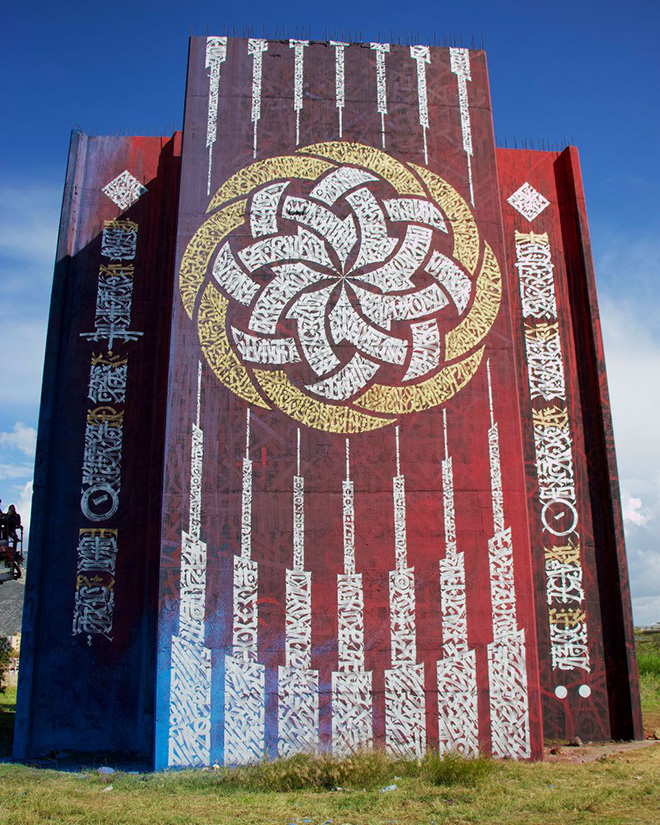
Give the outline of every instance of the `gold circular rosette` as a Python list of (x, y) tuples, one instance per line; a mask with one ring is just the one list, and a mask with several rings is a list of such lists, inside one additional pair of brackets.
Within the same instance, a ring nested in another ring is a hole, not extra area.
[(180, 264), (179, 287), (184, 309), (196, 325), (204, 358), (220, 382), (251, 405), (279, 410), (302, 425), (329, 432), (354, 433), (377, 429), (408, 415), (444, 404), (469, 383), (483, 360), (484, 341), (498, 315), (502, 294), (501, 272), (490, 245), (482, 241), (469, 205), (447, 181), (425, 168), (396, 160), (385, 152), (361, 144), (335, 141), (307, 146), (294, 154), (257, 161), (237, 172), (221, 185), (208, 206), (208, 217), (189, 242)]

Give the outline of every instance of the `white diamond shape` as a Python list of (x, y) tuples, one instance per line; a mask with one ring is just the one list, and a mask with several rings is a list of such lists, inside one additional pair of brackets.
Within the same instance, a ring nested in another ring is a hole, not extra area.
[(125, 170), (105, 186), (102, 190), (104, 194), (108, 197), (122, 210), (126, 210), (138, 200), (148, 190), (131, 174)]
[(527, 182), (526, 182), (508, 198), (507, 202), (514, 208), (524, 217), (531, 222), (549, 205), (549, 201)]

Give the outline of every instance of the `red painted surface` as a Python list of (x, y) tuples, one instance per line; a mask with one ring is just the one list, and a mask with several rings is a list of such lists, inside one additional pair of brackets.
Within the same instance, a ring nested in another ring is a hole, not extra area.
[[(593, 691), (586, 700), (576, 692), (582, 680), (551, 669), (549, 661), (548, 612), (545, 596), (541, 529), (535, 497), (538, 487), (524, 353), (525, 349), (519, 295), (515, 287), (511, 290), (515, 337), (518, 345), (522, 412), (526, 421), (525, 446), (532, 546), (535, 560), (541, 683), (543, 687), (544, 731), (547, 738), (579, 736), (584, 739), (639, 738), (642, 734), (638, 683), (618, 481), (601, 332), (584, 197), (577, 150), (571, 146), (562, 152), (549, 152), (497, 149), (497, 154), (509, 272), (515, 273), (514, 231), (548, 233), (554, 262), (561, 341), (566, 365), (569, 417), (576, 442), (576, 469), (582, 544), (584, 553), (584, 579), (589, 640), (593, 669), (584, 679)], [(526, 181), (551, 202), (549, 207), (530, 223), (507, 203), (507, 199)], [(567, 699), (559, 702), (553, 691), (558, 683), (568, 687)]]
[[(490, 358), (495, 412), (500, 431), (506, 524), (513, 528), (518, 624), (526, 631), (530, 721), (533, 755), (540, 757), (542, 742), (535, 642), (534, 583), (530, 558), (516, 370), (508, 307), (505, 297), (478, 374), (447, 406), (450, 455), (454, 462), (457, 539), (466, 561), (469, 645), (476, 650), (479, 691), (480, 743), (487, 751), (491, 745), (486, 646), (493, 640), (487, 542), (493, 531), (487, 434), (490, 423), (485, 361)], [(265, 464), (255, 463), (253, 487), (253, 557), (259, 564), (259, 661), (265, 665), (268, 690), (266, 736), (272, 753), (276, 739), (276, 668), (284, 663), (285, 609), (285, 572), (292, 558), (292, 477), (295, 471), (296, 425), (279, 411), (253, 409), (251, 457), (266, 455)], [(219, 656), (231, 654), (232, 600), (231, 560), (240, 550), (241, 464), (244, 452), (246, 405), (221, 385), (204, 364), (201, 427), (205, 434), (202, 535), (208, 546), (207, 643)], [(426, 670), (428, 744), (437, 745), (436, 661), (441, 657), (441, 618), (438, 561), (445, 555), (440, 464), (445, 452), (440, 408), (401, 420), (402, 471), (406, 477), (409, 563), (415, 567), (419, 658)], [(341, 483), (344, 477), (344, 436), (302, 428), (302, 474), (305, 478), (306, 568), (312, 572), (312, 668), (319, 670), (321, 744), (329, 746), (331, 726), (330, 679), (337, 666), (337, 574), (342, 572)], [(394, 568), (392, 478), (395, 474), (394, 431), (390, 428), (351, 437), (351, 473), (356, 485), (356, 569), (365, 576), (366, 669), (374, 672), (374, 734), (379, 745), (384, 741), (384, 670), (390, 667), (388, 572)], [(174, 298), (170, 385), (177, 388), (169, 403), (161, 578), (161, 678), (166, 682), (167, 649), (178, 609), (180, 536), (188, 523), (189, 429), (194, 416), (198, 360), (202, 359), (196, 333), (176, 294)], [(207, 206), (205, 132), (207, 75), (204, 70), (204, 39), (192, 39), (184, 137), (177, 262), (204, 217)], [(230, 41), (222, 75), (212, 190), (252, 160), (252, 126), (245, 114), (249, 105), (251, 64), (243, 41)], [(474, 145), (475, 216), (482, 236), (504, 265), (493, 133), (484, 54), (471, 52), (470, 108)], [(428, 71), (429, 109), (435, 121), (429, 136), (430, 167), (470, 199), (456, 96), (456, 76), (450, 72), (448, 50), (436, 49)], [(293, 85), (293, 59), (288, 44), (271, 43), (264, 59), (263, 113), (259, 128), (259, 158), (294, 153), (295, 137), (291, 100), (277, 92)], [(400, 160), (423, 163), (417, 106), (399, 102), (417, 95), (408, 48), (393, 48), (387, 59), (388, 84), (387, 151)], [(334, 54), (327, 46), (311, 44), (306, 51), (307, 71), (300, 145), (337, 138), (337, 114), (334, 105)], [(375, 55), (369, 48), (351, 48), (346, 54), (347, 100), (373, 100), (375, 93)], [(374, 105), (348, 106), (344, 121), (344, 138), (380, 147), (380, 119)]]
[[(241, 553), (241, 511), (247, 404), (218, 379), (203, 357), (197, 326), (199, 292), (190, 318), (182, 305), (178, 276), (184, 250), (207, 218), (210, 197), (228, 178), (255, 161), (251, 109), (253, 60), (243, 39), (229, 39), (220, 74), (216, 139), (212, 146), (212, 194), (207, 196), (209, 71), (205, 61), (206, 38), (192, 38), (183, 139), (74, 136), (67, 177), (51, 311), (39, 435), (17, 719), (16, 755), (31, 758), (53, 750), (133, 752), (162, 768), (169, 763), (173, 637), (180, 633), (181, 547), (191, 524), (191, 428), (197, 417), (198, 363), (203, 363), (199, 426), (204, 434), (200, 540), (207, 547), (202, 642), (211, 664), (208, 762), (225, 759), (225, 662), (232, 652), (234, 558)], [(485, 54), (469, 52), (471, 76), (467, 84), (472, 145), (473, 212), (480, 234), (478, 272), (488, 242), (503, 273), (503, 296), (498, 316), (484, 340), (484, 360), (469, 383), (444, 405), (399, 417), (401, 474), (405, 477), (408, 564), (415, 570), (417, 660), (425, 667), (425, 746), (438, 746), (437, 661), (443, 658), (443, 615), (438, 564), (446, 555), (441, 467), (445, 454), (443, 410), (447, 417), (447, 448), (453, 462), (457, 549), (465, 559), (468, 644), (477, 658), (479, 747), (488, 752), (493, 745), (487, 647), (493, 643), (493, 607), (488, 547), (494, 529), (488, 439), (491, 422), (486, 363), (491, 367), (493, 417), (499, 429), (505, 527), (512, 529), (517, 628), (525, 631), (530, 758), (541, 758), (543, 737), (580, 736), (584, 739), (640, 737), (641, 722), (617, 476), (591, 254), (577, 154), (495, 150)], [(299, 424), (282, 411), (252, 405), (250, 455), (252, 462), (252, 558), (258, 565), (258, 662), (265, 670), (265, 751), (278, 754), (278, 667), (285, 664), (286, 605), (285, 576), (293, 555), (293, 499), (297, 430), (301, 429), (301, 474), (305, 480), (305, 567), (312, 579), (311, 668), (319, 673), (319, 746), (332, 746), (332, 675), (338, 668), (337, 576), (343, 572), (342, 482), (346, 472), (345, 433), (325, 432)], [(552, 669), (538, 478), (514, 239), (514, 231), (547, 233), (552, 254), (574, 460), (590, 671)], [(129, 357), (119, 510), (103, 523), (87, 523), (80, 506), (90, 355), (100, 348), (79, 336), (93, 328), (104, 221), (120, 218), (139, 224), (131, 326), (145, 335), (115, 350)], [(372, 672), (374, 742), (386, 744), (385, 672), (392, 667), (389, 574), (395, 567), (393, 479), (397, 472), (393, 423), (376, 431), (350, 434), (351, 475), (355, 488), (355, 557), (364, 588), (365, 670)], [(426, 72), (429, 111), (428, 166), (470, 202), (470, 188), (457, 82), (447, 49), (432, 49)], [(80, 528), (103, 527), (119, 530), (112, 640), (72, 635)], [(263, 80), (256, 160), (297, 154), (293, 54), (288, 42), (269, 42), (263, 57)], [(386, 153), (403, 163), (425, 167), (415, 62), (408, 48), (393, 47), (387, 55)], [(306, 48), (299, 146), (338, 139), (334, 48), (313, 42)], [(345, 49), (344, 140), (382, 149), (376, 85), (376, 52), (366, 44)], [(149, 191), (122, 213), (101, 189), (126, 168)], [(506, 200), (526, 180), (551, 203), (531, 222), (512, 209)], [(238, 230), (231, 240), (235, 252), (247, 244), (247, 230)], [(289, 191), (308, 196), (310, 186), (298, 180)], [(245, 317), (230, 306), (228, 324)], [(387, 188), (381, 183), (369, 187), (380, 198)], [(452, 236), (440, 250), (452, 257)], [(203, 286), (215, 281), (208, 263)], [(392, 238), (404, 233), (390, 222)], [(277, 333), (290, 334), (285, 320)]]

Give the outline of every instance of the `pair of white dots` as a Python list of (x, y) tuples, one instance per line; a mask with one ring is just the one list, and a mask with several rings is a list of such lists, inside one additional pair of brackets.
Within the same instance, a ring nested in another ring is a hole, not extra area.
[[(568, 689), (562, 685), (558, 685), (555, 689), (555, 694), (557, 698), (562, 699), (566, 698), (568, 694)], [(587, 685), (581, 685), (578, 689), (579, 695), (584, 698), (588, 698), (591, 694), (591, 688)]]

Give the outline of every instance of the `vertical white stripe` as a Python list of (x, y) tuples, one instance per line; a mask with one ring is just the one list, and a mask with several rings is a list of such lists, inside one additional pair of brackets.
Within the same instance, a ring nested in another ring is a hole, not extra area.
[(297, 458), (297, 475), (300, 476), (301, 474), (301, 433), (300, 428), (297, 428), (297, 450), (296, 454)]
[(201, 360), (198, 364), (198, 378), (197, 391), (196, 422), (198, 427), (200, 427), (201, 413), (201, 396), (202, 374), (202, 365)]
[(448, 447), (446, 410), (442, 410), (445, 447), (445, 457), (442, 463), (442, 482), (445, 540), (445, 557), (439, 561), (442, 625), (442, 657), (437, 664), (439, 741), (439, 751), (443, 753), (451, 751), (467, 756), (477, 755), (479, 751), (476, 663), (475, 653), (468, 645), (466, 584), (464, 552), (458, 552), (456, 534), (453, 466)]
[(426, 64), (430, 62), (430, 49), (426, 46), (411, 46), (410, 51), (411, 57), (416, 61), (418, 94), (419, 118), (423, 136), (423, 147), (425, 163), (428, 165), (428, 156), (427, 133), (429, 125), (427, 87), (426, 68)]
[(392, 667), (385, 671), (385, 706), (386, 712), (385, 729), (387, 750), (391, 755), (422, 757), (426, 745), (424, 675), (424, 664), (417, 663), (415, 582), (414, 567), (408, 567), (407, 554), (405, 482), (401, 473), (399, 431), (398, 425), (395, 429), (396, 453), (396, 475), (393, 479), (395, 569), (389, 573), (391, 657)]
[(516, 600), (512, 538), (511, 528), (504, 528), (504, 520), (498, 423), (494, 420), (492, 388), (489, 361), (487, 361), (487, 372), (491, 425), (488, 432), (492, 506), (493, 510), (494, 533), (488, 544), (493, 631), (493, 642), (488, 645), (488, 661), (492, 749), (493, 755), (498, 757), (527, 758), (531, 756), (528, 689), (527, 684), (525, 629), (518, 629), (516, 614)]
[(210, 762), (211, 718), (211, 653), (205, 643), (205, 611), (207, 556), (206, 544), (200, 540), (201, 522), (201, 499), (203, 463), (203, 431), (199, 428), (200, 414), (201, 362), (198, 366), (197, 423), (192, 423), (190, 475), (189, 532), (181, 531), (181, 546), (178, 633), (171, 639), (168, 763), (169, 767), (195, 767), (208, 766)]
[(207, 195), (210, 195), (211, 187), (213, 146), (216, 140), (217, 134), (218, 100), (220, 69), (222, 63), (226, 60), (227, 48), (227, 37), (207, 37), (205, 61), (205, 66), (209, 71), (209, 93), (207, 119), (207, 134), (206, 143), (208, 154)]
[[(547, 233), (521, 233), (516, 230), (514, 234), (516, 249), (516, 262), (525, 328), (528, 376), (534, 425), (535, 458), (539, 484), (537, 499), (545, 548), (546, 598), (555, 615), (566, 617), (558, 623), (551, 620), (549, 627), (551, 662), (557, 679), (568, 671), (579, 669), (590, 672), (589, 638), (584, 606), (583, 574), (579, 533), (573, 435), (565, 395), (564, 365), (560, 342), (553, 262)], [(551, 364), (538, 357), (537, 347), (548, 344), (553, 338), (555, 350)]]
[(345, 58), (344, 49), (350, 44), (339, 41), (330, 41), (330, 45), (334, 46), (335, 50), (335, 82), (336, 108), (338, 109), (339, 131), (339, 137), (343, 137), (343, 110), (345, 106)]
[(355, 542), (354, 519), (354, 485), (350, 478), (350, 455), (349, 440), (347, 437), (346, 442), (346, 478), (342, 485), (343, 538), (344, 540), (344, 574), (349, 574), (351, 575), (355, 573)]
[(376, 72), (377, 94), (377, 110), (381, 116), (381, 131), (382, 147), (385, 148), (385, 114), (387, 114), (386, 66), (385, 63), (385, 55), (390, 52), (390, 43), (371, 43), (371, 49), (376, 52)]
[(304, 48), (309, 45), (309, 41), (303, 40), (290, 40), (290, 48), (294, 48), (294, 110), (296, 114), (296, 145), (300, 145), (300, 116), (303, 106), (303, 86), (304, 72), (303, 68), (304, 60)]
[(407, 565), (406, 511), (405, 492), (405, 480), (403, 476), (397, 475), (393, 480), (394, 518), (394, 529), (396, 568), (398, 570), (405, 570)]
[(225, 656), (224, 701), (224, 755), (226, 764), (248, 764), (258, 761), (263, 757), (265, 734), (265, 667), (258, 662), (258, 564), (251, 557), (252, 487), (252, 462), (250, 458), (251, 414), (248, 406), (246, 413), (245, 455), (242, 472), (241, 555), (234, 557), (233, 596), (233, 623), (232, 656)]
[(491, 492), (494, 532), (496, 534), (504, 530), (503, 493), (501, 471), (500, 446), (498, 426), (494, 419), (492, 387), (490, 367), (490, 359), (487, 359), (487, 379), (491, 422), (491, 426), (488, 432), (489, 450), (489, 462), (491, 482)]
[(362, 575), (355, 572), (354, 485), (350, 478), (350, 443), (348, 437), (345, 442), (346, 454), (346, 477), (342, 485), (342, 503), (344, 542), (344, 571), (337, 578), (338, 640), (338, 659), (337, 670), (332, 673), (332, 751), (337, 756), (347, 756), (361, 749), (370, 748), (373, 743), (372, 700), (372, 673), (364, 670), (364, 604)]
[(296, 464), (297, 474), (293, 476), (293, 569), (286, 570), (285, 647), (285, 665), (278, 668), (278, 755), (285, 757), (301, 752), (315, 752), (319, 743), (319, 712), (318, 671), (311, 670), (311, 642), (312, 588), (311, 573), (304, 570), (304, 479), (300, 474), (300, 430), (297, 429)]
[(491, 427), (495, 423), (494, 421), (493, 404), (492, 385), (490, 367), (490, 359), (488, 359), (486, 364), (487, 370), (487, 383), (488, 389), (489, 405)]
[(396, 475), (399, 476), (401, 475), (400, 466), (400, 434), (399, 427), (397, 424), (395, 427), (395, 439), (396, 461)]
[(301, 572), (304, 568), (304, 478), (300, 476), (294, 476), (293, 483), (293, 569)]
[(450, 65), (452, 73), (456, 74), (457, 78), (458, 93), (463, 143), (463, 148), (466, 153), (468, 170), (468, 176), (471, 202), (474, 207), (474, 197), (471, 162), (473, 155), (473, 149), (468, 99), (467, 82), (471, 80), (471, 76), (469, 50), (465, 48), (450, 48)]
[(263, 52), (267, 51), (268, 47), (268, 40), (252, 38), (248, 40), (248, 54), (253, 56), (252, 98), (251, 111), (251, 118), (253, 125), (254, 134), (253, 139), (253, 156), (256, 157), (257, 151), (258, 122), (261, 116), (262, 75), (263, 61)]
[(242, 474), (241, 548), (241, 554), (242, 558), (250, 560), (251, 556), (251, 532), (252, 510), (252, 463), (249, 457), (250, 453), (250, 408), (246, 409), (246, 436), (245, 457), (243, 461)]

